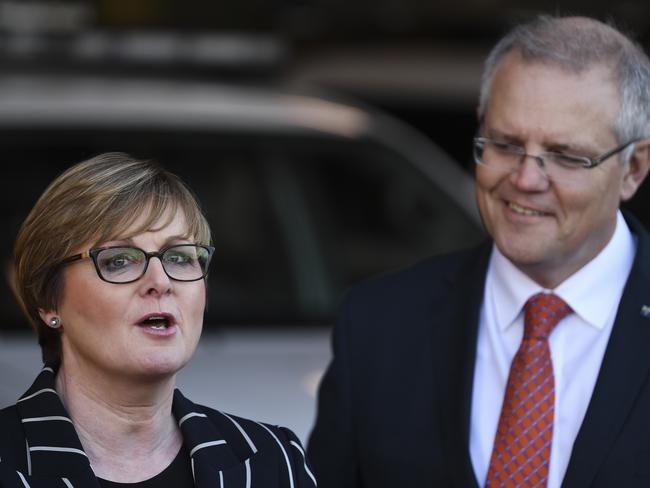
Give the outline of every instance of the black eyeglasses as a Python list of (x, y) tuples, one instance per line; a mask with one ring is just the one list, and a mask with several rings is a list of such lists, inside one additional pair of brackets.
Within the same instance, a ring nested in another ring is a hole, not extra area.
[(123, 246), (114, 246), (91, 249), (82, 253), (65, 258), (60, 264), (64, 264), (91, 257), (94, 263), (97, 274), (103, 280), (110, 283), (121, 284), (130, 283), (138, 280), (145, 274), (151, 258), (156, 257), (160, 260), (164, 271), (169, 278), (177, 281), (188, 282), (200, 280), (206, 276), (211, 258), (215, 248), (210, 246), (191, 244), (182, 244), (163, 248), (156, 252), (147, 252), (137, 247)]

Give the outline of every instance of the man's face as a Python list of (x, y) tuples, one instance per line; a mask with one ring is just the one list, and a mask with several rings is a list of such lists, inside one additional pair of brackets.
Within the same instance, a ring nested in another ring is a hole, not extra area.
[[(628, 165), (623, 165), (616, 156), (592, 169), (579, 169), (581, 177), (572, 182), (550, 181), (533, 158), (525, 158), (516, 171), (506, 172), (481, 165), (476, 167), (478, 204), (485, 226), (501, 252), (526, 274), (543, 286), (553, 288), (588, 262), (607, 244), (615, 228), (616, 214), (621, 198), (630, 196), (624, 184)], [(596, 157), (619, 144), (611, 129), (618, 113), (619, 97), (611, 72), (602, 67), (595, 67), (578, 75), (547, 63), (525, 62), (517, 52), (511, 52), (501, 62), (494, 76), (485, 114), (481, 136), (523, 146), (528, 154), (536, 155), (547, 150)]]

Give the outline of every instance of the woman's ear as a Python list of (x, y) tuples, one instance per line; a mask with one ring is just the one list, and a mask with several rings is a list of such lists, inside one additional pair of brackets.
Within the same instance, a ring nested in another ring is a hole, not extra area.
[(46, 311), (39, 308), (38, 311), (39, 315), (45, 324), (47, 326), (54, 329), (61, 327), (61, 321), (60, 317), (56, 313), (56, 311)]

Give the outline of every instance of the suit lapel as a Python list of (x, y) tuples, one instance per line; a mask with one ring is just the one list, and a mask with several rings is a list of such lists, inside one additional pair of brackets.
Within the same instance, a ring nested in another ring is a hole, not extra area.
[(30, 388), (18, 401), (16, 406), (25, 434), (26, 441), (27, 473), (24, 473), (27, 479), (35, 478), (51, 484), (48, 486), (63, 486), (64, 478), (69, 480), (74, 486), (99, 487), (89, 462), (70, 419), (55, 389), (55, 377), (57, 365), (44, 367)]
[[(219, 482), (232, 486), (247, 486), (250, 482), (250, 466), (242, 462), (234, 452), (222, 433), (200, 408), (181, 394), (179, 390), (175, 390), (174, 395), (172, 410), (182, 432), (184, 442), (190, 454), (193, 477), (197, 488), (219, 486)], [(253, 444), (250, 448), (250, 454), (254, 453), (256, 449)]]
[(574, 444), (568, 468), (562, 487), (587, 486), (592, 482), (600, 466), (608, 454), (650, 371), (650, 319), (646, 317), (647, 313), (642, 313), (642, 308), (650, 304), (650, 244), (647, 233), (633, 220), (628, 220), (629, 225), (638, 237), (637, 254), (620, 303), (614, 325), (597, 380), (584, 420)]
[(444, 452), (448, 454), (450, 474), (454, 486), (466, 488), (478, 486), (471, 462), (469, 451), (469, 432), (473, 378), (476, 352), (476, 344), (480, 310), (483, 298), (485, 276), (491, 248), (491, 242), (482, 247), (463, 263), (463, 269), (457, 270), (448, 279), (449, 293), (439, 294), (444, 296), (445, 303), (436, 303), (440, 298), (434, 299), (433, 310), (434, 349), (437, 353), (435, 358), (434, 371), (438, 391)]

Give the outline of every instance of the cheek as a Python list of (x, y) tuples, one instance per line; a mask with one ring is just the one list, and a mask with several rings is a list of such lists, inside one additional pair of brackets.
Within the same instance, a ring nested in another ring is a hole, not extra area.
[[(106, 331), (118, 324), (122, 324), (127, 308), (123, 305), (128, 303), (128, 299), (118, 294), (106, 292), (105, 294), (97, 290), (90, 292), (86, 290), (74, 295), (74, 299), (70, 301), (65, 310), (67, 313), (68, 321), (75, 320), (81, 327), (85, 327), (91, 330), (101, 330)], [(67, 317), (64, 314), (64, 323)]]
[(608, 218), (614, 214), (620, 203), (619, 195), (621, 182), (618, 178), (618, 173), (614, 174), (593, 174), (599, 178), (594, 178), (589, 185), (571, 192), (569, 187), (564, 191), (558, 190), (557, 197), (560, 202), (567, 213), (574, 213), (576, 217), (583, 219), (588, 219), (580, 215), (590, 215), (593, 222), (603, 218)]
[(480, 213), (484, 223), (489, 228), (490, 220), (490, 210), (494, 205), (495, 201), (492, 193), (494, 189), (499, 183), (499, 179), (493, 173), (477, 166), (476, 177), (475, 194)]
[(81, 319), (85, 321), (94, 321), (99, 318), (104, 320), (116, 309), (115, 304), (119, 303), (119, 297), (115, 297), (115, 290), (105, 286), (109, 285), (95, 277), (93, 269), (91, 275), (85, 267), (78, 266), (69, 268), (64, 275), (62, 296), (59, 308), (65, 322), (67, 314), (68, 319)]
[(506, 176), (504, 175), (479, 165), (477, 165), (475, 174), (476, 182), (476, 190), (478, 198), (486, 198), (496, 189)]
[(206, 304), (206, 300), (207, 292), (205, 284), (199, 282), (197, 286), (191, 288), (193, 289), (188, 289), (186, 294), (184, 295), (183, 304), (186, 313), (188, 313), (193, 319), (202, 321), (203, 316)]

